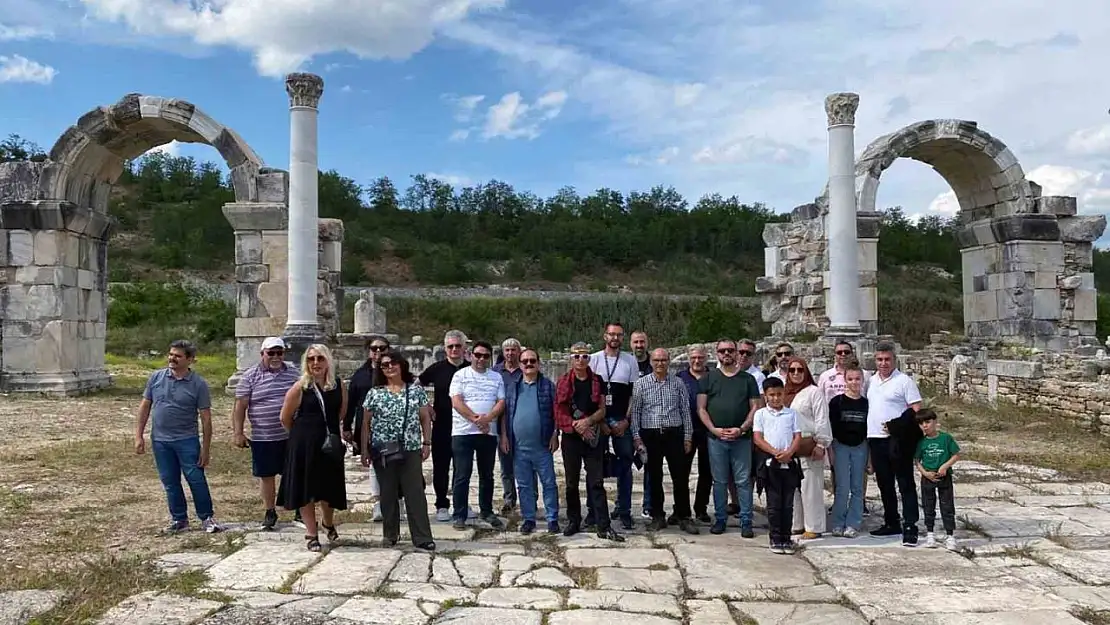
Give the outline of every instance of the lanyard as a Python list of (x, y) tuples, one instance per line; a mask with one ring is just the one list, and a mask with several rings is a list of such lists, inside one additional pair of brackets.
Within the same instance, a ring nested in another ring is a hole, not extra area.
[(603, 357), (607, 375), (606, 384), (607, 389), (611, 388), (613, 374), (615, 373), (619, 365), (619, 359), (622, 352), (618, 349), (617, 355), (616, 355), (612, 369), (609, 368), (608, 357), (603, 351)]

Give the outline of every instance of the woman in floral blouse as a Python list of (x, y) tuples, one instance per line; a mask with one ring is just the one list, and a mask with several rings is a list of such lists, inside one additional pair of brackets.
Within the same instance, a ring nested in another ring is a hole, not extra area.
[(398, 350), (390, 350), (381, 356), (371, 389), (365, 397), (363, 426), (361, 434), (362, 464), (368, 467), (372, 462), (380, 483), (384, 544), (391, 547), (399, 541), (400, 532), (399, 490), (404, 497), (412, 542), (418, 549), (435, 550), (427, 511), (428, 507), (424, 486), (422, 463), (429, 457), (431, 446), (431, 421), (432, 409), (425, 391), (415, 380), (408, 363)]

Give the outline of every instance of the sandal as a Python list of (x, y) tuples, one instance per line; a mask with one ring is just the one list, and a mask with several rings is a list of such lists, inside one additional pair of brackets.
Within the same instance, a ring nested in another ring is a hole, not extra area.
[(306, 548), (310, 551), (315, 552), (319, 552), (322, 548), (317, 536), (311, 536), (307, 535), (304, 537), (306, 540)]
[(326, 535), (330, 543), (338, 540), (339, 536), (337, 529), (334, 525), (330, 526), (326, 524), (321, 523), (322, 528), (326, 530)]

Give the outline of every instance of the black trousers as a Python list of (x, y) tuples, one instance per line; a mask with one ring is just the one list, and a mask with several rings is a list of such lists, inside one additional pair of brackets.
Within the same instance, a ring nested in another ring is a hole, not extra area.
[(651, 499), (651, 515), (653, 519), (665, 519), (663, 480), (662, 470), (665, 459), (673, 486), (673, 513), (680, 519), (687, 519), (691, 517), (688, 469), (689, 464), (684, 447), (684, 435), (682, 426), (658, 429), (640, 429), (639, 434), (642, 442), (647, 451), (647, 469)]
[(939, 492), (939, 504), (943, 527), (948, 535), (953, 534), (955, 529), (955, 516), (954, 493), (952, 477), (950, 472), (935, 482), (922, 477), (920, 481), (922, 503), (924, 510), (924, 523), (928, 532), (934, 532), (937, 502)]
[(801, 484), (802, 472), (797, 459), (792, 459), (789, 468), (783, 468), (773, 459), (770, 466), (760, 466), (766, 495), (766, 509), (769, 526), (769, 541), (772, 546), (791, 542), (791, 534), (795, 494)]
[[(869, 442), (871, 461), (884, 509), (884, 525), (893, 528), (901, 528), (916, 533), (916, 525), (919, 519), (919, 511), (912, 453), (894, 454), (891, 440), (884, 438), (871, 438)], [(901, 497), (902, 514), (900, 519), (899, 512), (899, 493)]]
[(452, 427), (451, 414), (437, 415), (432, 428), (432, 449), (433, 483), (436, 498), (435, 509), (451, 509), (451, 472), (453, 457), (453, 452), (451, 431)]
[(405, 502), (407, 519), (413, 545), (419, 545), (433, 541), (427, 509), (427, 502), (424, 487), (421, 452), (417, 451), (405, 452), (403, 461), (384, 466), (380, 461), (375, 461), (375, 469), (381, 489), (381, 504), (383, 523), (383, 539), (396, 542), (400, 534), (400, 518), (399, 501), (402, 497)]
[(698, 464), (698, 476), (693, 506), (693, 510), (698, 513), (707, 513), (713, 482), (710, 460), (708, 450), (708, 434), (703, 430), (694, 430), (693, 437), (693, 447), (690, 454), (687, 454), (687, 476), (691, 474), (695, 456)]
[(576, 433), (564, 433), (561, 438), (561, 444), (566, 484), (566, 504), (568, 523), (581, 525), (582, 519), (580, 491), (581, 467), (585, 466), (586, 487), (589, 508), (594, 512), (595, 519), (599, 532), (609, 528), (611, 524), (604, 486), (603, 465), (604, 449), (600, 446), (591, 446)]

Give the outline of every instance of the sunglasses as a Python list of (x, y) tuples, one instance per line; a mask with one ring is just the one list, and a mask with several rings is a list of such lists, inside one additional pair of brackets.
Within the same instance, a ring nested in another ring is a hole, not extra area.
[(464, 345), (460, 344), (449, 344), (445, 346), (445, 349), (462, 349)]
[(777, 357), (781, 358), (785, 357), (789, 357), (793, 355), (793, 352), (777, 352), (776, 355)]
[(589, 359), (589, 355), (585, 354), (574, 354), (573, 356), (572, 354), (572, 359), (577, 360), (587, 360)]
[(753, 355), (754, 352), (750, 350), (743, 349), (738, 351), (739, 354), (743, 356), (749, 356)]
[(520, 362), (524, 365), (532, 365), (537, 364), (538, 360), (534, 359), (521, 359)]
[(717, 350), (718, 355), (719, 354), (731, 354), (735, 352), (736, 350), (732, 348), (723, 348)]
[(284, 355), (284, 350), (280, 349), (273, 349), (275, 350), (270, 350), (264, 353), (266, 356), (271, 357), (281, 356)]
[(387, 351), (390, 347), (383, 345), (373, 345), (369, 347), (369, 351), (377, 353)]
[(379, 363), (379, 366), (384, 369), (393, 367), (398, 365), (398, 363), (390, 360), (388, 361), (383, 361)]
[(847, 355), (851, 355), (853, 351), (849, 350), (837, 350), (834, 354), (842, 356)]
[(804, 368), (796, 367), (792, 367), (788, 369), (789, 374), (790, 373), (804, 373), (805, 369)]
[(326, 362), (326, 358), (321, 355), (306, 356), (306, 361), (311, 363), (314, 362)]
[(482, 352), (473, 352), (472, 356), (476, 359), (481, 360), (488, 359), (492, 356), (490, 353)]

